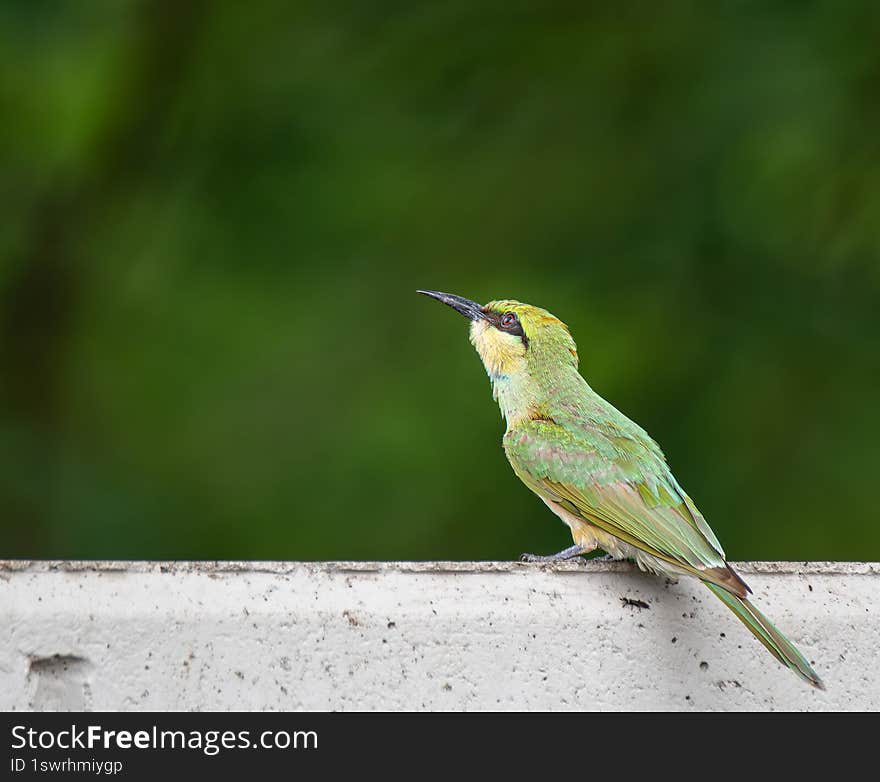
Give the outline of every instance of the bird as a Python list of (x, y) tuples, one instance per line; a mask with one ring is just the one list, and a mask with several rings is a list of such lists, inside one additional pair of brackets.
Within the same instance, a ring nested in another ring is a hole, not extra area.
[(419, 293), (448, 305), (470, 321), (470, 340), (482, 360), (507, 427), (501, 444), (515, 475), (569, 527), (574, 545), (550, 556), (524, 554), (522, 560), (533, 562), (559, 562), (600, 550), (612, 558), (633, 560), (641, 569), (666, 577), (692, 576), (699, 580), (728, 607), (775, 658), (815, 688), (824, 689), (824, 684), (805, 658), (752, 602), (748, 585), (728, 562), (720, 543), (699, 509), (673, 475), (659, 445), (643, 429), (595, 392), (580, 373), (577, 347), (566, 324), (546, 310), (513, 299), (495, 300), (484, 305), (457, 295), (421, 289)]

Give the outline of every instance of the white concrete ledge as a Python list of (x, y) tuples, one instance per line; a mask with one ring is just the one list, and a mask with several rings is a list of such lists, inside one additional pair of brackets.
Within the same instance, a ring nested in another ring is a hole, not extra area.
[(737, 567), (755, 591), (755, 601), (800, 648), (826, 682), (827, 693), (811, 689), (778, 663), (703, 586), (687, 580), (673, 585), (622, 563), (576, 562), (552, 567), (501, 562), (313, 563), (291, 562), (86, 562), (0, 561), (0, 710), (226, 710), (516, 709), (873, 710), (880, 708), (880, 563), (740, 563)]

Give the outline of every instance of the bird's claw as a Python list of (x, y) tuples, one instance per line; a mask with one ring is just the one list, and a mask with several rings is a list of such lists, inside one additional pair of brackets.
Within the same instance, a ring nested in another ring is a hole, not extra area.
[(527, 553), (523, 553), (520, 557), (520, 562), (537, 563), (544, 563), (553, 561), (553, 556), (545, 556)]
[(521, 555), (520, 560), (524, 562), (539, 563), (552, 563), (566, 561), (578, 558), (585, 553), (589, 553), (589, 549), (577, 544), (557, 553), (546, 556), (525, 553)]

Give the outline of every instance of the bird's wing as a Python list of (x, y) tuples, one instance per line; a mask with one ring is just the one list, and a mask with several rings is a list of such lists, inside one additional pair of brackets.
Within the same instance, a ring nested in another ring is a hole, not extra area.
[(504, 448), (514, 470), (527, 486), (543, 498), (559, 503), (568, 511), (634, 547), (742, 596), (746, 595), (747, 585), (727, 566), (724, 553), (714, 534), (694, 504), (678, 485), (653, 440), (616, 429), (607, 430), (592, 422), (581, 424), (573, 431), (546, 419), (521, 422), (504, 436)]

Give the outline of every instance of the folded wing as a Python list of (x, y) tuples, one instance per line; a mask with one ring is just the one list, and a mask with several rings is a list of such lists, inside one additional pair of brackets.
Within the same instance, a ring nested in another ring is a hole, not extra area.
[(672, 475), (658, 446), (642, 430), (630, 431), (588, 420), (564, 426), (547, 419), (523, 421), (505, 435), (504, 448), (516, 474), (540, 497), (559, 503), (568, 511), (619, 539), (684, 571), (722, 587), (741, 597), (746, 597), (748, 587), (728, 565), (719, 542), (699, 511)]

